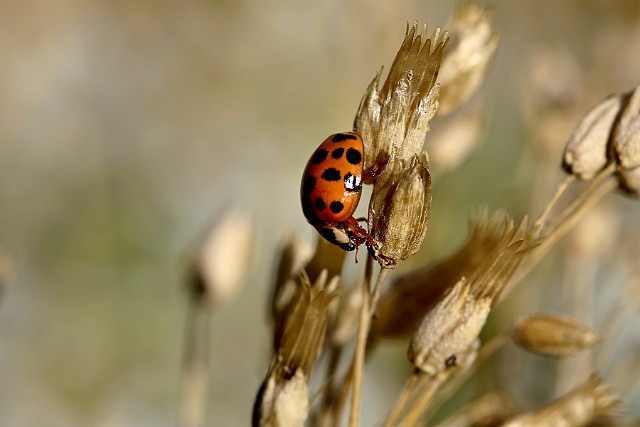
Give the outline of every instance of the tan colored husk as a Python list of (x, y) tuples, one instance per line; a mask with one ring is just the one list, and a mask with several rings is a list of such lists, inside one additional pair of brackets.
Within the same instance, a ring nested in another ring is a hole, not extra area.
[(261, 396), (258, 409), (259, 427), (302, 427), (307, 419), (309, 411), (309, 401), (308, 378), (301, 369), (297, 369), (290, 377), (285, 378), (279, 377), (280, 373), (274, 368), (266, 381), (264, 392)]
[(312, 286), (305, 275), (301, 275), (298, 282), (299, 287), (294, 305), (288, 314), (278, 353), (278, 360), (288, 372), (295, 372), (299, 367), (309, 376), (323, 343), (328, 313), (329, 304), (338, 294), (339, 290), (338, 286), (339, 276), (334, 276), (327, 282), (328, 271), (324, 270)]
[(288, 313), (298, 293), (300, 272), (307, 261), (311, 256), (311, 249), (304, 244), (293, 234), (286, 237), (283, 241), (277, 261), (275, 279), (273, 283), (272, 292), (270, 299), (270, 309), (272, 318), (274, 325), (274, 348), (276, 351), (279, 347)]
[(376, 312), (376, 317), (372, 325), (372, 335), (387, 338), (398, 338), (407, 336), (414, 332), (423, 317), (462, 276), (468, 276), (483, 260), (486, 254), (490, 252), (501, 239), (500, 216), (496, 215), (489, 217), (485, 210), (478, 215), (473, 217), (469, 221), (469, 236), (466, 242), (452, 254), (444, 259), (400, 276), (395, 279), (381, 297)]
[(470, 284), (463, 278), (454, 287), (425, 317), (412, 338), (408, 352), (409, 360), (419, 369), (429, 375), (434, 376), (456, 365), (459, 354), (467, 352), (478, 336), (485, 322), (491, 308), (491, 300), (487, 298), (476, 300), (471, 294)]
[(609, 161), (608, 144), (610, 139), (610, 135), (622, 104), (623, 100), (620, 95), (612, 95), (593, 108), (580, 122), (574, 130), (565, 147), (563, 158), (563, 166), (570, 173), (584, 180), (592, 179), (598, 172), (604, 168)]
[(404, 171), (398, 182), (389, 189), (383, 202), (379, 214), (374, 216), (372, 234), (374, 238), (380, 245), (379, 251), (381, 255), (395, 264), (400, 260), (406, 259), (415, 253), (421, 246), (426, 233), (430, 211), (431, 199), (431, 181), (426, 154), (422, 154), (421, 158), (416, 158), (412, 166)]
[(252, 222), (248, 213), (237, 209), (225, 212), (217, 219), (205, 234), (198, 247), (193, 264), (193, 276), (189, 284), (191, 293), (195, 298), (202, 299), (213, 305), (219, 305), (223, 304), (233, 297), (239, 289), (246, 274), (250, 269), (254, 239), (254, 232)]
[(516, 323), (512, 332), (512, 338), (515, 343), (526, 349), (546, 356), (559, 357), (569, 356), (595, 345), (600, 338), (598, 333), (575, 319), (565, 315), (546, 313), (539, 313), (521, 317)]
[(410, 360), (419, 369), (431, 375), (435, 375), (457, 365), (458, 356), (469, 350), (477, 338), (491, 309), (500, 299), (526, 253), (538, 245), (538, 239), (534, 239), (535, 229), (527, 229), (526, 217), (516, 229), (512, 218), (507, 218), (501, 240), (484, 258), (483, 262), (466, 278), (462, 278), (431, 311), (427, 313), (413, 337), (408, 352)]
[(485, 78), (489, 66), (493, 58), (499, 43), (499, 36), (494, 30), (491, 23), (493, 8), (470, 2), (466, 2), (458, 5), (452, 18), (447, 27), (452, 35), (452, 45), (443, 58), (439, 80), (441, 88), (439, 116), (449, 114), (466, 102), (474, 95)]
[(569, 393), (551, 402), (538, 410), (520, 415), (505, 423), (502, 427), (524, 427), (557, 426), (575, 427), (588, 425), (590, 421), (599, 416), (608, 414), (619, 402), (618, 398), (614, 390), (607, 385), (601, 383), (599, 376), (593, 374), (585, 383)]
[(612, 146), (617, 158), (618, 162), (622, 168), (627, 170), (640, 168), (640, 85), (633, 91), (624, 95), (628, 100), (621, 114), (613, 136)]

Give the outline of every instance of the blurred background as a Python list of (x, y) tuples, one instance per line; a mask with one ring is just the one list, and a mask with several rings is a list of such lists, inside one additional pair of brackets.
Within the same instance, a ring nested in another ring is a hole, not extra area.
[[(407, 20), (444, 26), (453, 10), (452, 1), (372, 0), (298, 2), (293, 0), (129, 1), (98, 2), (29, 0), (0, 2), (0, 250), (9, 261), (0, 301), (0, 426), (171, 426), (177, 418), (186, 295), (183, 287), (189, 248), (220, 210), (235, 205), (252, 214), (256, 240), (252, 269), (237, 297), (214, 312), (212, 327), (212, 372), (206, 425), (248, 425), (254, 395), (268, 366), (271, 337), (266, 310), (276, 248), (284, 232), (294, 231), (310, 243), (315, 233), (305, 222), (299, 204), (299, 179), (309, 154), (332, 132), (350, 130), (361, 95), (381, 65), (388, 68), (403, 37)], [(454, 171), (434, 173), (432, 217), (424, 248), (406, 267), (447, 253), (464, 239), (468, 214), (484, 203), (492, 210), (503, 207), (515, 215), (537, 214), (559, 180), (562, 146), (577, 120), (605, 95), (634, 88), (640, 78), (640, 4), (636, 1), (502, 1), (495, 1), (494, 25), (502, 37), (497, 56), (477, 101), (485, 120), (479, 147)], [(407, 371), (404, 345), (380, 352), (367, 374), (365, 405), (388, 408)], [(616, 211), (625, 212), (622, 221), (638, 237), (639, 204), (613, 196)], [(540, 119), (554, 108), (571, 112), (542, 138)], [(364, 425), (371, 425), (381, 412), (365, 413)], [(540, 159), (551, 159), (541, 174)]]

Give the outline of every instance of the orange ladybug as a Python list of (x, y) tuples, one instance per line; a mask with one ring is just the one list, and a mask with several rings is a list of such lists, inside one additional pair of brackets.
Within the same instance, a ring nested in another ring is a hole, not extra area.
[(364, 145), (361, 137), (352, 131), (331, 135), (316, 149), (307, 163), (303, 174), (300, 193), (303, 212), (308, 222), (328, 241), (347, 251), (352, 251), (365, 242), (369, 248), (374, 248), (374, 241), (365, 229), (361, 227), (353, 216), (361, 197), (363, 177)]

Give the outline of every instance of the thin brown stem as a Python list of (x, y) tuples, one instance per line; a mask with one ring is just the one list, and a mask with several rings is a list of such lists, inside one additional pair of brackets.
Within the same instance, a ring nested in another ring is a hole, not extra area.
[(573, 175), (567, 175), (564, 179), (558, 186), (555, 192), (539, 217), (535, 222), (533, 226), (543, 226), (551, 212), (557, 203), (560, 198), (575, 178)]
[(414, 393), (415, 388), (418, 382), (419, 377), (422, 373), (416, 369), (412, 373), (407, 380), (397, 400), (384, 423), (383, 427), (392, 427), (403, 411), (408, 404), (410, 398)]
[(431, 377), (425, 374), (420, 375), (419, 382), (419, 387), (415, 387), (418, 391), (417, 399), (408, 411), (405, 417), (398, 424), (399, 427), (412, 427), (416, 425), (428, 407), (434, 394), (439, 387), (449, 376), (449, 371), (444, 371), (434, 377)]
[(185, 329), (185, 343), (181, 376), (182, 388), (179, 415), (179, 426), (184, 427), (198, 427), (203, 425), (207, 390), (208, 386), (209, 356), (210, 318), (211, 314), (210, 307), (202, 299), (194, 299), (191, 303), (188, 311)]

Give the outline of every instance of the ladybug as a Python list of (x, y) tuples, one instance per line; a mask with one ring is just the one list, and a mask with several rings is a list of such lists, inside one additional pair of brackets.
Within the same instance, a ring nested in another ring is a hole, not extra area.
[(303, 212), (308, 222), (328, 241), (346, 251), (352, 251), (364, 242), (371, 251), (376, 247), (374, 240), (353, 216), (361, 197), (363, 178), (364, 145), (361, 136), (352, 132), (332, 134), (316, 149), (307, 163), (302, 179), (300, 192)]

